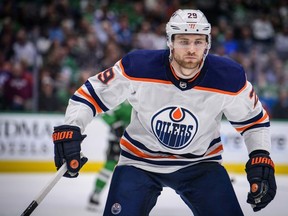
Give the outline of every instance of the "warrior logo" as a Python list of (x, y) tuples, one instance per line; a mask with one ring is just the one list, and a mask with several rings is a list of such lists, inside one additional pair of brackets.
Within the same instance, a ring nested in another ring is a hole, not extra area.
[(197, 132), (198, 128), (198, 123), (196, 118), (191, 112), (186, 109), (182, 107), (168, 107), (159, 111), (152, 117), (151, 121), (151, 125), (154, 135), (156, 136), (160, 143), (169, 148), (174, 149), (181, 149), (187, 146), (192, 140)]

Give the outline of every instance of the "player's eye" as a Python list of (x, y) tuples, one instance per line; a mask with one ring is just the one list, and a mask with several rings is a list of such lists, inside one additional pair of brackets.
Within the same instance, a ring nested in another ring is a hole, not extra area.
[(194, 42), (194, 45), (199, 46), (203, 45), (205, 43), (203, 41), (199, 40), (198, 40)]
[(189, 45), (189, 41), (187, 40), (180, 40), (179, 43), (181, 45)]

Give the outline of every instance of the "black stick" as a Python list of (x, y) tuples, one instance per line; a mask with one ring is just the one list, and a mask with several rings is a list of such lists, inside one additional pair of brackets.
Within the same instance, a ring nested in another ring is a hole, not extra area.
[(50, 180), (48, 184), (43, 188), (39, 194), (30, 204), (21, 215), (22, 216), (29, 216), (36, 208), (46, 196), (60, 179), (65, 173), (67, 170), (67, 168), (66, 161), (54, 175)]

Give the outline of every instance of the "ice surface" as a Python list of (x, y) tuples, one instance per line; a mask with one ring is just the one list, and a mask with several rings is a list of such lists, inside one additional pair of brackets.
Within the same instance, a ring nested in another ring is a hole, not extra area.
[[(31, 216), (80, 216), (92, 216), (102, 215), (101, 208), (98, 213), (92, 212), (87, 210), (88, 199), (93, 187), (96, 175), (91, 173), (81, 173), (79, 177), (75, 179), (61, 178), (60, 180), (46, 197), (34, 211)], [(0, 176), (0, 216), (20, 216), (21, 214), (31, 202), (40, 192), (42, 188), (46, 185), (52, 176), (52, 173), (36, 174), (2, 174)], [(286, 207), (288, 194), (288, 176), (277, 176), (278, 189), (276, 197), (267, 207), (259, 212), (254, 213), (251, 208), (246, 202), (246, 196), (248, 188), (248, 184), (244, 175), (230, 175), (235, 181), (233, 184), (245, 216), (288, 216)], [(182, 201), (172, 190), (165, 188), (158, 200), (156, 205), (150, 215), (153, 216), (191, 216), (192, 214)], [(102, 197), (102, 208), (104, 204), (108, 189), (106, 188)]]

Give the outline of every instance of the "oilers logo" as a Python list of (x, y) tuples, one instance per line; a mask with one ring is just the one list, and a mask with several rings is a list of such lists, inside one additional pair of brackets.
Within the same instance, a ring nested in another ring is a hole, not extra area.
[(187, 146), (192, 140), (196, 134), (198, 129), (198, 122), (195, 116), (188, 110), (182, 107), (172, 106), (174, 107), (167, 107), (159, 111), (152, 117), (151, 121), (151, 125), (154, 135), (156, 136), (160, 143), (169, 148), (174, 149), (181, 149)]

